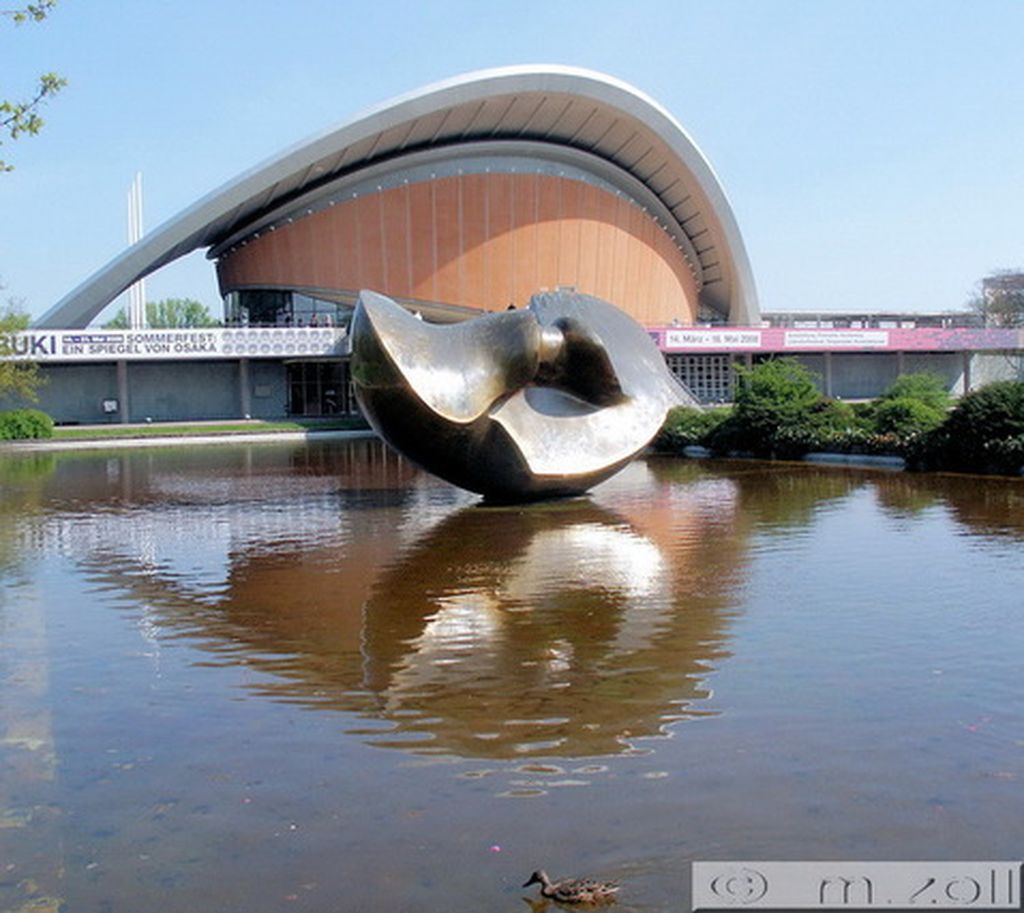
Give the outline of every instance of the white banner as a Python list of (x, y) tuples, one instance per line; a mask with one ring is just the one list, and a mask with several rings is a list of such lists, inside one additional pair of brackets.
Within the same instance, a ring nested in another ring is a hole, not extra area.
[(134, 360), (160, 360), (303, 357), (342, 355), (346, 331), (341, 328), (213, 328), (208, 329), (140, 330), (96, 330), (28, 331), (0, 337), (0, 360), (29, 360), (39, 362), (84, 362)]
[(818, 329), (814, 330), (789, 330), (785, 332), (785, 347), (818, 349), (847, 347), (854, 348), (886, 348), (889, 343), (889, 333), (885, 330), (839, 330)]
[(665, 349), (685, 349), (760, 348), (762, 340), (762, 332), (755, 330), (712, 330), (690, 329), (671, 329), (665, 331)]

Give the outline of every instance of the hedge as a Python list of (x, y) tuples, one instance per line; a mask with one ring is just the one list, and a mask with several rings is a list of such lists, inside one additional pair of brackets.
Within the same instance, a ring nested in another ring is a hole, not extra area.
[(688, 446), (697, 445), (704, 445), (708, 435), (731, 415), (731, 409), (721, 408), (704, 410), (686, 406), (679, 406), (670, 410), (661, 429), (653, 442), (653, 448), (663, 452), (677, 452)]
[(942, 425), (929, 435), (916, 460), (920, 468), (989, 473), (1019, 473), (1024, 463), (1022, 456), (1024, 436), (1024, 381), (1000, 381), (981, 388), (963, 397)]
[(738, 454), (795, 460), (811, 452), (903, 456), (911, 469), (931, 469), (1010, 474), (1024, 473), (1024, 381), (1005, 381), (992, 384), (966, 395), (951, 412), (947, 411), (948, 398), (939, 379), (928, 375), (906, 375), (898, 379), (877, 402), (856, 407), (820, 396), (813, 386), (813, 375), (791, 359), (778, 359), (740, 370), (735, 409), (700, 410), (691, 408), (673, 409), (654, 444), (658, 449), (677, 452), (690, 445), (702, 445), (718, 455)]
[(49, 415), (38, 410), (32, 409), (20, 409), (0, 412), (0, 440), (19, 440), (51, 438), (53, 434), (53, 421)]

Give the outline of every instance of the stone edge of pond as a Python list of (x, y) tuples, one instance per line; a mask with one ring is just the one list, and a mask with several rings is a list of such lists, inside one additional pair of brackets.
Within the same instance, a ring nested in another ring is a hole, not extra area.
[(339, 440), (377, 437), (374, 431), (367, 429), (340, 429), (325, 431), (278, 431), (182, 435), (173, 434), (159, 435), (111, 437), (69, 440), (0, 441), (0, 454), (60, 450), (87, 450), (117, 448), (133, 448), (249, 443), (307, 442), (317, 440)]
[[(905, 471), (907, 467), (906, 460), (902, 457), (891, 455), (850, 454), (827, 452), (815, 452), (806, 454), (796, 461), (820, 465), (845, 466), (854, 467), (884, 469), (892, 471)], [(675, 453), (661, 453), (670, 456), (681, 456), (694, 459), (716, 459), (716, 455), (710, 449), (697, 445), (690, 445)], [(763, 459), (740, 453), (731, 453), (727, 456), (734, 459), (738, 458)], [(981, 474), (987, 477), (1016, 478), (1015, 474)], [(1016, 475), (1024, 479), (1024, 465)]]
[[(856, 454), (835, 453), (829, 452), (813, 452), (804, 455), (799, 461), (821, 465), (858, 466), (896, 470), (906, 470), (906, 461), (903, 457), (895, 456)], [(709, 449), (696, 445), (692, 445), (683, 448), (681, 452), (683, 456), (696, 459), (703, 459), (712, 458), (713, 454)]]

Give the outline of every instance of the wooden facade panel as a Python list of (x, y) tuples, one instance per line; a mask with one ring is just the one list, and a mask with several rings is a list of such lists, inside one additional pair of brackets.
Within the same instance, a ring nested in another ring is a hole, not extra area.
[(386, 251), (384, 250), (381, 226), (381, 206), (380, 193), (361, 195), (355, 202), (357, 224), (359, 229), (359, 255), (360, 265), (358, 286), (386, 293), (385, 270)]
[(484, 299), (489, 306), (497, 310), (507, 306), (514, 301), (514, 271), (510, 266), (513, 262), (513, 195), (512, 176), (503, 173), (489, 175), (487, 180), (488, 224), (487, 260), (488, 270), (485, 280)]
[(297, 218), (288, 228), (296, 272), (302, 275), (311, 277), (314, 284), (319, 284), (316, 280), (316, 271), (315, 266), (316, 258), (314, 246), (313, 220), (312, 216)]
[(559, 265), (561, 237), (560, 232), (561, 202), (561, 179), (548, 176), (537, 176), (537, 282), (541, 288), (553, 288), (558, 285)]
[(297, 263), (297, 246), (293, 223), (278, 228), (274, 233), (274, 242), (270, 244), (273, 254), (270, 265), (271, 271), (271, 282), (275, 285), (281, 285), (285, 283), (290, 267)]
[(460, 240), (459, 208), (459, 187), (457, 178), (444, 178), (433, 181), (434, 193), (434, 211), (437, 258), (436, 271), (436, 301), (459, 304), (459, 258), (461, 253)]
[(513, 300), (517, 306), (524, 306), (541, 285), (538, 278), (538, 233), (537, 229), (538, 209), (538, 176), (534, 174), (517, 174), (512, 176), (513, 232), (512, 268), (513, 272)]
[(569, 180), (559, 180), (561, 199), (560, 235), (557, 284), (578, 287), (581, 274), (580, 261), (581, 229), (583, 217), (583, 205), (582, 196), (585, 186), (582, 182)]
[(427, 183), (418, 183), (409, 186), (409, 215), (411, 226), (412, 258), (411, 262), (412, 284), (410, 295), (415, 298), (426, 300), (436, 300), (436, 292), (434, 279), (436, 271), (435, 258), (436, 233), (434, 224), (432, 200), (432, 185)]
[(385, 285), (384, 290), (386, 294), (403, 297), (409, 297), (411, 293), (409, 278), (410, 268), (408, 253), (408, 222), (407, 187), (398, 187), (379, 194), (382, 238), (381, 245), (384, 252)]
[(579, 257), (577, 279), (577, 287), (581, 292), (598, 295), (598, 276), (600, 225), (599, 221), (600, 201), (599, 190), (591, 185), (581, 185), (580, 200), (580, 222)]
[(351, 203), (346, 202), (334, 206), (325, 211), (326, 216), (336, 227), (333, 253), (334, 271), (337, 280), (337, 288), (341, 289), (354, 290), (358, 287), (357, 254), (358, 237)]
[(462, 249), (460, 284), (460, 304), (479, 307), (484, 306), (488, 299), (486, 292), (489, 260), (487, 253), (488, 231), (488, 203), (487, 194), (488, 174), (468, 174), (460, 178), (461, 195)]
[(262, 235), (220, 259), (217, 272), (223, 291), (260, 285), (351, 289), (372, 288), (397, 296), (503, 311), (511, 302), (523, 307), (539, 289), (570, 286), (613, 302), (646, 323), (695, 320), (696, 285), (681, 252), (649, 215), (624, 198), (576, 180), (532, 173), (480, 173), (400, 186), (348, 200)]
[(302, 221), (308, 226), (308, 233), (305, 238), (310, 247), (312, 259), (312, 284), (321, 288), (337, 288), (339, 278), (337, 273), (334, 257), (338, 227), (334, 221), (328, 218), (326, 213), (321, 211), (314, 214)]
[(647, 293), (647, 283), (643, 273), (644, 247), (643, 236), (646, 219), (645, 215), (633, 205), (626, 204), (625, 209), (627, 222), (625, 243), (627, 261), (625, 271), (625, 290), (621, 301), (631, 297), (635, 302), (638, 311), (644, 309)]
[(597, 284), (599, 291), (595, 293), (600, 297), (610, 301), (615, 292), (613, 285), (613, 277), (615, 269), (616, 236), (615, 232), (617, 197), (606, 193), (600, 193), (598, 215), (598, 241), (599, 255), (597, 267)]
[(620, 197), (616, 197), (611, 228), (613, 235), (612, 245), (613, 249), (612, 262), (612, 272), (610, 278), (611, 291), (609, 299), (612, 303), (624, 301), (627, 293), (628, 285), (628, 274), (630, 247), (628, 243), (628, 230), (630, 210), (630, 204)]

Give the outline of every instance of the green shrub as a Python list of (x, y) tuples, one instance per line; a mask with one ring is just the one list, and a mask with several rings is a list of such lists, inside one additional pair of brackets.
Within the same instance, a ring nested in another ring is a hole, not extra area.
[(0, 440), (18, 440), (48, 438), (53, 436), (53, 421), (48, 415), (38, 410), (30, 409), (20, 409), (0, 413)]
[(977, 472), (1018, 473), (1021, 467), (1019, 439), (1024, 438), (1024, 381), (1001, 381), (986, 386), (963, 397), (940, 428), (929, 435), (919, 455), (918, 467)]
[(908, 397), (883, 398), (876, 406), (871, 416), (870, 427), (876, 434), (904, 436), (926, 433), (938, 428), (943, 422), (946, 416), (945, 409), (933, 406), (922, 400)]
[(781, 358), (762, 362), (749, 369), (742, 366), (735, 366), (737, 377), (734, 414), (728, 428), (723, 429), (734, 444), (733, 448), (767, 456), (776, 452), (776, 437), (784, 428), (789, 432), (810, 421), (810, 412), (821, 403), (822, 397), (814, 381), (814, 375), (793, 358)]
[(679, 406), (670, 410), (662, 427), (653, 443), (656, 450), (667, 452), (677, 452), (688, 446), (703, 445), (708, 435), (731, 414), (731, 409), (710, 409), (706, 410), (685, 406)]
[(831, 451), (836, 449), (836, 444), (849, 434), (859, 429), (859, 424), (853, 409), (849, 404), (836, 400), (821, 398), (792, 421), (776, 430), (771, 438), (771, 453), (779, 458), (794, 459), (813, 451)]
[(944, 413), (951, 406), (952, 400), (944, 381), (939, 375), (928, 372), (918, 372), (900, 375), (879, 398), (881, 401), (902, 400), (916, 400)]
[(829, 431), (846, 431), (861, 427), (861, 423), (854, 408), (849, 404), (842, 401), (826, 398), (822, 398), (810, 408), (809, 415), (810, 425), (820, 432)]
[(1024, 434), (1014, 438), (1006, 438), (994, 440), (987, 443), (986, 448), (989, 463), (1005, 474), (1024, 474)]

